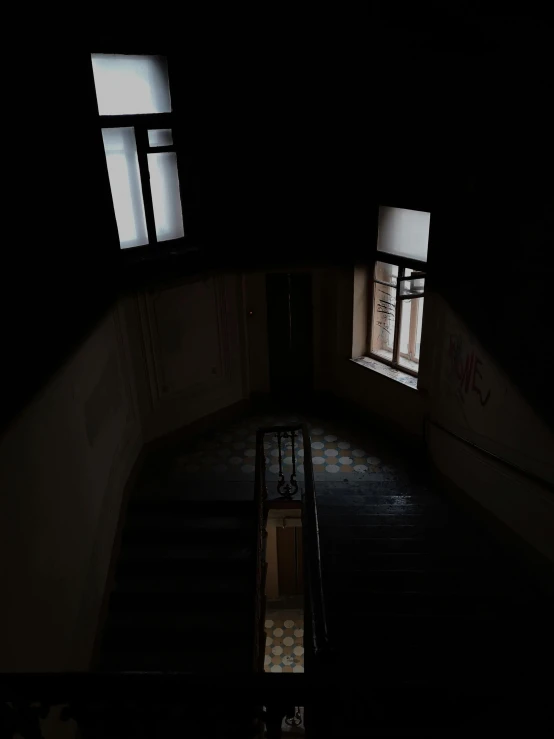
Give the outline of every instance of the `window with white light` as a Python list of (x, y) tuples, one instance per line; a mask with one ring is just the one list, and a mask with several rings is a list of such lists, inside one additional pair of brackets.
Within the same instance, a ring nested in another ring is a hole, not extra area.
[(387, 207), (379, 208), (378, 259), (375, 263), (372, 285), (372, 295), (368, 354), (374, 358), (404, 372), (417, 376), (419, 367), (424, 301), (425, 279), (430, 222), (430, 212)]
[(184, 231), (177, 159), (173, 138), (171, 96), (166, 58), (158, 56), (138, 56), (111, 54), (92, 54), (91, 59), (107, 167), (121, 249), (144, 246), (184, 238)]

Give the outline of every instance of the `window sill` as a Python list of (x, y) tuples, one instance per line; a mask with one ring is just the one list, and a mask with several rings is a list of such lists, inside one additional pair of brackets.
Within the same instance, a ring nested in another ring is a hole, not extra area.
[(393, 368), (371, 357), (361, 356), (362, 357), (352, 358), (351, 361), (361, 366), (369, 369), (415, 390), (417, 389), (418, 378), (409, 374)]

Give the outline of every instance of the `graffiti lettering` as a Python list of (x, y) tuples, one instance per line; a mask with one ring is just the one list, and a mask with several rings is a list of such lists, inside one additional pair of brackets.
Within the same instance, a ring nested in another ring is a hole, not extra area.
[(475, 392), (479, 398), (481, 406), (486, 406), (489, 401), (491, 394), (490, 387), (486, 392), (483, 388), (483, 376), (480, 369), (483, 365), (483, 361), (477, 356), (473, 350), (464, 354), (462, 338), (456, 335), (451, 335), (449, 341), (448, 355), (449, 363), (449, 375), (450, 379), (457, 381), (457, 396), (463, 403), (469, 392)]

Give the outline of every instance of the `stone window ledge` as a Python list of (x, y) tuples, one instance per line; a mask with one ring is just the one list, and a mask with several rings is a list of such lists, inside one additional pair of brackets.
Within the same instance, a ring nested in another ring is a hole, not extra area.
[(417, 390), (417, 386), (418, 378), (409, 374), (393, 368), (388, 365), (377, 360), (371, 357), (361, 356), (362, 357), (352, 358), (351, 361), (363, 367), (367, 368), (387, 377), (415, 390)]

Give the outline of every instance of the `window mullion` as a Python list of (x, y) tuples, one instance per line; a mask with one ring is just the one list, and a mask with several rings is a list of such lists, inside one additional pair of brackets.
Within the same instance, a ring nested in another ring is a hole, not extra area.
[(147, 229), (149, 243), (152, 245), (157, 243), (153, 203), (150, 182), (147, 153), (149, 148), (148, 135), (147, 127), (135, 126), (135, 135), (137, 146), (137, 151), (141, 182)]
[(419, 307), (419, 299), (413, 299), (411, 306), (410, 315), (409, 351), (409, 356), (410, 360), (415, 361), (416, 348), (417, 328)]
[(397, 279), (396, 290), (395, 321), (393, 352), (393, 362), (398, 365), (399, 353), (400, 335), (402, 312), (402, 304), (400, 300), (400, 288), (401, 282), (399, 278), (403, 277), (405, 272), (405, 267), (399, 267), (399, 274)]

